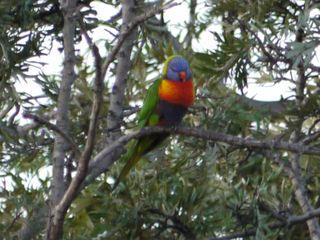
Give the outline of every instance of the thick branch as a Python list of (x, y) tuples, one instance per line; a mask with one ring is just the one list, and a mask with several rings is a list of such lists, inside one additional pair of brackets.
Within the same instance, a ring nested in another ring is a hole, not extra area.
[[(76, 77), (74, 70), (75, 62), (75, 51), (74, 47), (75, 25), (75, 21), (72, 15), (74, 13), (76, 5), (76, 1), (75, 0), (71, 1), (62, 1), (61, 6), (64, 16), (63, 38), (64, 48), (64, 66), (62, 76), (62, 80), (59, 93), (57, 110), (56, 119), (56, 126), (64, 132), (68, 134), (69, 122), (68, 114), (71, 91), (71, 87)], [(52, 192), (52, 197), (51, 201), (53, 206), (59, 202), (63, 195), (65, 190), (64, 181), (64, 165), (65, 151), (68, 144), (64, 137), (63, 138), (60, 134), (56, 134), (53, 153), (53, 169)]]
[[(134, 41), (136, 37), (136, 31), (131, 31), (131, 32), (123, 43), (117, 55), (118, 62), (116, 67), (116, 71), (115, 82), (112, 88), (110, 99), (110, 104), (107, 119), (107, 137), (108, 135), (107, 143), (112, 142), (120, 136), (120, 125), (122, 121), (123, 109), (123, 105), (124, 93), (129, 70), (130, 70), (131, 61), (130, 60)], [(123, 23), (121, 27), (121, 34), (125, 33), (128, 27), (131, 23), (135, 16), (135, 1), (131, 0), (124, 0), (122, 3), (122, 17)]]
[[(64, 52), (64, 66), (62, 76), (62, 80), (59, 93), (56, 120), (57, 120), (56, 124), (58, 128), (65, 133), (68, 133), (69, 125), (69, 120), (68, 116), (71, 91), (71, 87), (76, 77), (74, 69), (75, 63), (75, 50), (74, 46), (75, 28), (75, 20), (74, 16), (77, 0), (61, 0), (61, 7), (64, 18), (63, 34)], [(53, 170), (51, 205), (55, 206), (59, 203), (65, 191), (64, 172), (64, 166), (65, 152), (68, 142), (60, 134), (56, 134), (53, 153)], [(47, 238), (52, 240), (61, 239), (63, 231), (62, 226), (56, 227), (52, 226), (50, 219), (48, 222)]]

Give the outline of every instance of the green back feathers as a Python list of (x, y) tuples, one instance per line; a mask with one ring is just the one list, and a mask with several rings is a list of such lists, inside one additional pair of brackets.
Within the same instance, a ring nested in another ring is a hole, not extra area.
[(150, 120), (151, 125), (156, 125), (151, 123), (155, 122), (154, 121), (154, 111), (159, 100), (158, 90), (162, 79), (157, 79), (152, 85), (149, 89), (144, 100), (143, 105), (139, 113), (138, 114), (138, 126), (139, 128), (143, 128), (144, 126), (149, 125), (148, 124)]

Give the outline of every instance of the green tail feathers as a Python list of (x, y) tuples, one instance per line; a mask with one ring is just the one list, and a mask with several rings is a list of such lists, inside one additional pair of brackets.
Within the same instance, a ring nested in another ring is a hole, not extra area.
[(112, 191), (116, 188), (121, 181), (123, 181), (130, 171), (137, 163), (143, 155), (147, 153), (160, 144), (169, 134), (165, 133), (166, 134), (155, 134), (148, 136), (142, 138), (134, 141), (129, 144), (127, 153), (123, 156), (121, 161), (125, 161), (126, 163), (121, 172), (112, 189)]
[(119, 176), (116, 181), (112, 189), (112, 191), (117, 187), (120, 182), (124, 180), (124, 179), (127, 175), (132, 167), (137, 163), (141, 156), (138, 155), (137, 152), (138, 149), (137, 146), (139, 143), (136, 139), (134, 142), (131, 142), (125, 155), (123, 156), (121, 161), (125, 161), (126, 163), (124, 167), (122, 169)]

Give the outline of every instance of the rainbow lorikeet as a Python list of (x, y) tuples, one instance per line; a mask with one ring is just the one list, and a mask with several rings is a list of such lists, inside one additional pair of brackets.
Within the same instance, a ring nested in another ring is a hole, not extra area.
[[(187, 60), (180, 56), (175, 55), (168, 58), (164, 64), (162, 78), (156, 80), (148, 90), (147, 94), (144, 100), (143, 105), (138, 115), (138, 128), (142, 128), (146, 126), (174, 126), (179, 124), (186, 113), (189, 106), (193, 105), (195, 94), (192, 79), (191, 71)], [(113, 188), (114, 189), (122, 179), (123, 180), (130, 170), (138, 161), (142, 156), (154, 148), (164, 140), (169, 134), (167, 133), (163, 133), (159, 134), (154, 134), (146, 136), (134, 141), (129, 145), (127, 153), (123, 156), (127, 162), (121, 172)]]

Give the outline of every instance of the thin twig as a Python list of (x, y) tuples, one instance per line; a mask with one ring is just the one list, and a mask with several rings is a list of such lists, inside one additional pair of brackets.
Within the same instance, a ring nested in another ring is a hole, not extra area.
[(16, 223), (20, 218), (23, 213), (22, 211), (18, 213), (17, 213), (9, 226), (6, 231), (7, 232), (8, 232), (12, 229), (10, 228), (13, 228)]
[[(153, 208), (152, 208), (141, 211), (140, 212), (141, 214), (148, 213), (158, 215), (166, 219), (164, 222), (164, 230), (167, 228), (171, 228), (175, 229), (184, 235), (186, 239), (196, 239), (196, 237), (194, 233), (192, 232), (191, 228), (182, 222), (176, 214), (172, 215), (166, 214), (161, 211), (161, 210)], [(170, 221), (174, 224), (170, 225), (166, 224), (168, 220), (172, 220)]]
[(23, 117), (30, 119), (31, 119), (37, 123), (40, 124), (44, 125), (49, 129), (57, 133), (67, 141), (70, 145), (70, 146), (78, 158), (80, 155), (80, 151), (77, 145), (67, 133), (66, 133), (56, 125), (51, 123), (47, 120), (39, 116), (27, 112), (23, 112)]
[(257, 33), (250, 28), (249, 24), (248, 24), (244, 21), (240, 19), (238, 19), (240, 25), (246, 28), (248, 32), (250, 32), (254, 37), (257, 41), (259, 46), (261, 49), (263, 53), (269, 60), (271, 64), (275, 64), (273, 63), (277, 62), (275, 58), (266, 50), (265, 45), (258, 36)]
[[(320, 216), (320, 208), (311, 211), (309, 211), (301, 215), (296, 215), (290, 216), (286, 219), (280, 222), (269, 223), (267, 228), (271, 230), (274, 229), (286, 227), (290, 227), (297, 224), (301, 224), (306, 222), (306, 221)], [(236, 232), (227, 236), (210, 238), (210, 240), (228, 240), (242, 238), (253, 236), (256, 234), (256, 228), (251, 228), (244, 231)]]
[(314, 133), (307, 136), (307, 137), (302, 140), (303, 143), (305, 144), (309, 144), (314, 141), (318, 139), (320, 136), (320, 131), (318, 131)]

